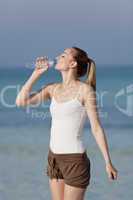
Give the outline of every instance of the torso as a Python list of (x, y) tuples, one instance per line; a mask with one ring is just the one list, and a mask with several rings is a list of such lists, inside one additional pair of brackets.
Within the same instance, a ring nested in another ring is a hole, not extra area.
[[(51, 99), (50, 110), (52, 118), (51, 134), (50, 141), (50, 146), (51, 150), (55, 153), (82, 153), (85, 151), (85, 147), (82, 140), (82, 132), (83, 126), (87, 116), (85, 108), (83, 104), (82, 103), (81, 90), (82, 92), (82, 83), (79, 84), (81, 85), (78, 85), (70, 89), (64, 90), (62, 89), (60, 84), (56, 84), (53, 91)], [(74, 90), (72, 95), (72, 90)]]
[[(79, 81), (76, 81), (78, 82), (74, 85), (76, 86), (72, 86), (68, 88), (65, 88), (67, 89), (62, 88), (62, 84), (60, 83), (56, 83), (53, 87), (53, 89), (51, 93), (51, 101), (55, 101), (57, 104), (60, 103), (65, 103), (71, 101), (75, 101), (75, 100), (79, 102), (80, 104), (84, 106), (84, 103), (82, 94), (82, 90), (79, 91), (80, 87), (82, 87), (83, 83)], [(78, 98), (74, 97), (78, 94), (76, 93), (79, 93)]]

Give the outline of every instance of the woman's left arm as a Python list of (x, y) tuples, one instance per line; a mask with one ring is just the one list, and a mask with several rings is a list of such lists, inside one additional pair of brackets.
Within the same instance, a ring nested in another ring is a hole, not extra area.
[(98, 113), (96, 98), (96, 93), (91, 85), (85, 83), (84, 88), (83, 95), (83, 99), (84, 103), (87, 113), (88, 117), (90, 121), (91, 129), (97, 143), (102, 153), (105, 160), (106, 170), (110, 179), (116, 179), (117, 177), (117, 171), (114, 167), (111, 161), (108, 145), (105, 133), (103, 128), (101, 125)]

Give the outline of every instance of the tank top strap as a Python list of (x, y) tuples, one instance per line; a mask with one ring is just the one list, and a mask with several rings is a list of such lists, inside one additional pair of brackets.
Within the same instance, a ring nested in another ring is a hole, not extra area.
[[(74, 99), (77, 99), (80, 93), (82, 86), (82, 84), (80, 84), (79, 88), (76, 95)], [(53, 90), (53, 96), (55, 96), (55, 92), (58, 86), (58, 84), (56, 85), (55, 86)]]

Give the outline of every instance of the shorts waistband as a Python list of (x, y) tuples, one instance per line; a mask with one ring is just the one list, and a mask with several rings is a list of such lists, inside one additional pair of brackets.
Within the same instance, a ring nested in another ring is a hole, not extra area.
[(62, 158), (68, 157), (73, 158), (73, 157), (76, 158), (83, 158), (87, 156), (87, 150), (85, 149), (86, 150), (82, 153), (54, 153), (49, 147), (49, 154), (55, 157)]

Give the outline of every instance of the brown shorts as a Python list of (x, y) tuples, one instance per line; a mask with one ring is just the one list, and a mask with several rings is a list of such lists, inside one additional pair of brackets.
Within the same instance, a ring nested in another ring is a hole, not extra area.
[(46, 169), (46, 173), (52, 180), (52, 178), (56, 178), (58, 182), (58, 179), (64, 179), (64, 182), (69, 185), (82, 188), (86, 188), (89, 185), (90, 181), (90, 173), (91, 165), (90, 160), (87, 155), (86, 150), (82, 153), (78, 153), (60, 154), (53, 153), (49, 147), (48, 158), (48, 164)]

